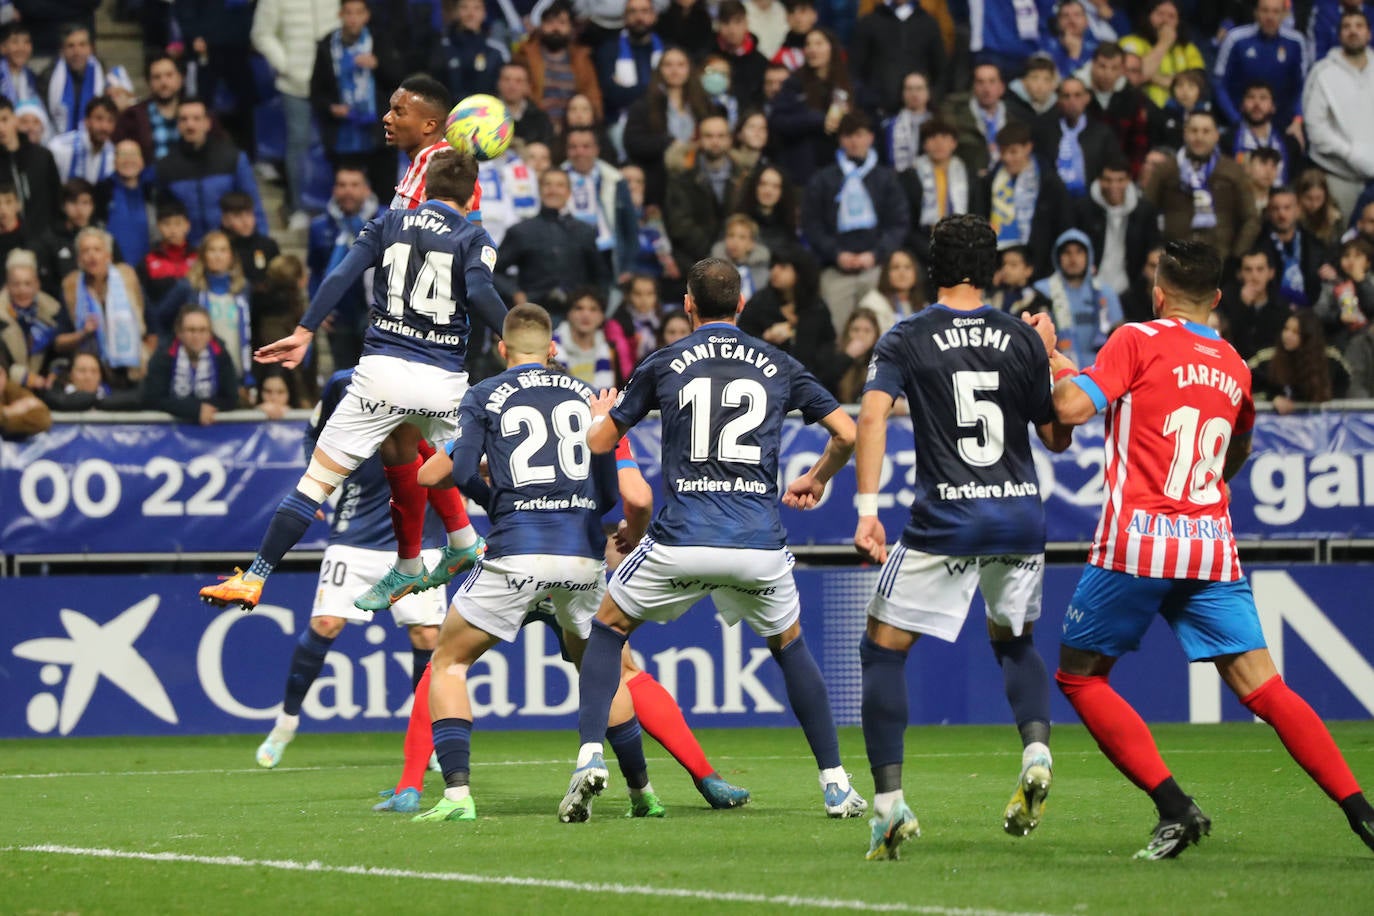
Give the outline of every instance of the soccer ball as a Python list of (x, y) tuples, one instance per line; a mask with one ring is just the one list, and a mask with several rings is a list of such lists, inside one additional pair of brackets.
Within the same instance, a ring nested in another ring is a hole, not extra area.
[(478, 160), (489, 160), (498, 157), (506, 151), (514, 135), (514, 126), (502, 101), (492, 95), (478, 94), (463, 99), (451, 110), (446, 123), (445, 138), (451, 147), (460, 152), (472, 153)]

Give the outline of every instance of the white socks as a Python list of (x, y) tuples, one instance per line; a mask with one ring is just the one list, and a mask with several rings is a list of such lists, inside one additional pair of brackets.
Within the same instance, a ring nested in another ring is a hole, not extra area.
[(833, 783), (838, 785), (842, 791), (848, 791), (850, 787), (849, 779), (848, 775), (842, 766), (833, 768), (821, 770), (819, 776), (819, 781), (823, 790), (826, 786)]
[(874, 799), (874, 806), (875, 814), (879, 817), (886, 817), (895, 805), (904, 802), (904, 791), (900, 790), (876, 793)]
[(402, 558), (398, 557), (396, 564), (396, 569), (401, 573), (408, 576), (413, 576), (421, 574), (424, 570), (423, 562), (420, 557), (410, 558)]
[(576, 767), (581, 768), (589, 764), (593, 755), (603, 753), (603, 744), (595, 742), (584, 743), (579, 750), (578, 754)]
[(283, 713), (279, 713), (276, 718), (273, 731), (294, 733), (298, 728), (300, 715), (287, 715)]
[(470, 796), (470, 786), (459, 786), (457, 787), (447, 787), (444, 792), (444, 797), (450, 801), (456, 802), (460, 802)]
[(464, 549), (473, 546), (477, 540), (477, 534), (473, 526), (468, 525), (458, 530), (447, 533), (447, 543), (449, 547), (457, 549)]
[(1022, 766), (1023, 770), (1027, 767), (1037, 758), (1042, 757), (1047, 761), (1048, 765), (1052, 768), (1052, 757), (1049, 747), (1043, 743), (1039, 742), (1032, 742), (1023, 749)]

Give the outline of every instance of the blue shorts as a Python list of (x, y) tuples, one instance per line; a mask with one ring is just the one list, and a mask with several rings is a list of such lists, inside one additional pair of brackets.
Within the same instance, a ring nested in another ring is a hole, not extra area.
[(1116, 658), (1136, 649), (1156, 614), (1162, 615), (1179, 640), (1190, 662), (1203, 661), (1266, 647), (1250, 584), (1245, 578), (1229, 582), (1147, 578), (1088, 565), (1083, 573), (1064, 618), (1061, 642), (1065, 646)]

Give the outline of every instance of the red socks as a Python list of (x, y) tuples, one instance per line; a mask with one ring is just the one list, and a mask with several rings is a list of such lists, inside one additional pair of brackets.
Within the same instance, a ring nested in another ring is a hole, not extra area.
[(698, 781), (715, 772), (686, 722), (678, 705), (671, 695), (648, 672), (642, 672), (627, 682), (636, 715), (643, 730), (658, 742)]
[(1249, 710), (1272, 726), (1291, 755), (1333, 800), (1339, 802), (1361, 791), (1360, 787), (1325, 725), (1308, 704), (1287, 686), (1278, 674), (1240, 700)]
[[(456, 488), (428, 488), (427, 493), (428, 503), (442, 519), (446, 532), (454, 532), (468, 526), (470, 522), (466, 511), (464, 499)], [(422, 463), (437, 452), (435, 447), (422, 438), (418, 444), (419, 455)]]
[(1151, 792), (1171, 776), (1159, 753), (1150, 731), (1138, 714), (1109, 684), (1105, 677), (1072, 675), (1061, 670), (1056, 672), (1056, 681), (1103, 752), (1124, 775), (1144, 791)]
[(429, 696), (431, 667), (427, 664), (415, 689), (412, 709), (404, 740), (404, 759), (402, 776), (396, 787), (397, 794), (408, 787), (422, 793), (424, 778), (433, 749), (432, 725), (429, 708)]
[(426, 501), (426, 490), (418, 482), (417, 475), (422, 460), (418, 457), (409, 464), (383, 467), (391, 493), (391, 516), (398, 547), (398, 556), (403, 559), (419, 558), (421, 549)]

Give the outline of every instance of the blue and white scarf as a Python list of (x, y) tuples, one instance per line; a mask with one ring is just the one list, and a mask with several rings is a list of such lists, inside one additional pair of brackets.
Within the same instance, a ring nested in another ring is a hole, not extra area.
[(106, 79), (102, 64), (92, 55), (88, 60), (80, 87), (74, 84), (65, 60), (59, 58), (54, 66), (47, 93), (47, 107), (58, 133), (78, 129), (81, 125), (85, 107), (89, 101), (104, 94), (106, 90)]
[(226, 274), (206, 274), (208, 289), (200, 292), (198, 302), (210, 315), (212, 328), (216, 336), (223, 340), (236, 369), (242, 377), (244, 387), (251, 387), (254, 383), (252, 375), (251, 316), (248, 296), (243, 292), (231, 293), (231, 277)]
[(841, 151), (837, 151), (836, 158), (843, 177), (842, 185), (835, 198), (838, 204), (837, 229), (841, 233), (875, 228), (879, 223), (873, 199), (864, 181), (877, 165), (877, 154), (871, 149), (862, 164), (856, 164)]
[(1287, 245), (1280, 239), (1277, 232), (1270, 232), (1270, 238), (1280, 257), (1282, 268), (1280, 276), (1280, 290), (1294, 307), (1308, 307), (1312, 301), (1307, 292), (1302, 267), (1302, 238), (1300, 232), (1295, 232), (1292, 240)]
[[(622, 29), (619, 36), (618, 52), (613, 71), (612, 80), (616, 85), (626, 89), (633, 88), (639, 84), (639, 75), (637, 62), (634, 57), (627, 29)], [(651, 40), (650, 68), (651, 72), (656, 69), (663, 53), (664, 45), (657, 34), (650, 32), (649, 36)]]
[(995, 163), (1001, 158), (996, 142), (996, 136), (999, 130), (1007, 124), (1005, 103), (1000, 101), (991, 117), (981, 108), (976, 99), (969, 99), (969, 106), (976, 121), (982, 128), (991, 163)]
[(157, 108), (156, 104), (148, 104), (148, 114), (153, 146), (153, 160), (159, 160), (165, 157), (179, 140), (180, 136), (175, 117), (169, 118), (164, 117)]
[(1267, 139), (1260, 140), (1249, 125), (1243, 121), (1237, 128), (1234, 144), (1237, 159), (1243, 161), (1244, 155), (1262, 148), (1273, 149), (1280, 154), (1280, 168), (1274, 183), (1275, 188), (1283, 186), (1287, 183), (1289, 170), (1288, 149), (1281, 134), (1271, 125)]
[(968, 213), (969, 187), (967, 170), (962, 160), (955, 156), (946, 164), (946, 197), (942, 214), (941, 203), (936, 194), (937, 183), (934, 163), (924, 154), (915, 161), (915, 167), (922, 190), (922, 203), (919, 227), (933, 227), (942, 216), (961, 215)]
[(343, 213), (337, 202), (331, 199), (327, 205), (327, 212), (335, 221), (337, 228), (334, 243), (324, 275), (330, 274), (341, 263), (365, 224), (364, 213), (376, 212), (377, 206), (376, 197), (372, 196), (357, 213), (350, 216)]
[(1019, 176), (1012, 177), (1004, 167), (998, 169), (992, 184), (992, 194), (993, 198), (990, 223), (997, 234), (999, 250), (1005, 248), (1029, 243), (1034, 215), (1040, 188), (1040, 176), (1038, 161), (1032, 156), (1027, 167)]
[(900, 172), (915, 165), (917, 158), (921, 156), (920, 129), (924, 122), (930, 118), (930, 112), (917, 113), (904, 109), (886, 123), (886, 131), (888, 159), (893, 169)]
[(171, 345), (170, 352), (174, 362), (171, 389), (171, 393), (177, 398), (187, 398), (192, 397), (203, 400), (209, 399), (218, 394), (218, 375), (215, 363), (214, 353), (219, 346), (213, 341), (193, 359), (186, 348), (178, 340)]
[(724, 113), (730, 130), (733, 131), (737, 126), (739, 114), (739, 103), (735, 96), (728, 92), (708, 97), (710, 101)]
[(373, 41), (369, 30), (365, 26), (356, 41), (345, 47), (343, 43), (342, 29), (335, 29), (330, 36), (330, 50), (333, 69), (339, 88), (340, 102), (348, 106), (349, 114), (338, 130), (337, 151), (343, 153), (364, 152), (371, 148), (370, 135), (377, 118), (375, 78), (372, 70), (358, 66), (356, 62), (357, 56), (373, 54)]
[(97, 340), (102, 359), (110, 368), (139, 368), (142, 363), (142, 347), (139, 324), (119, 270), (112, 265), (107, 272), (105, 304), (98, 302), (88, 288), (84, 272), (78, 272), (75, 324), (78, 328), (83, 326), (89, 316), (97, 319)]
[(553, 336), (558, 348), (556, 359), (570, 374), (597, 389), (612, 388), (615, 384), (614, 367), (611, 348), (602, 329), (596, 330), (591, 348), (582, 349), (575, 344), (570, 324), (565, 319), (558, 327)]
[(1210, 177), (1219, 160), (1219, 154), (1215, 149), (1209, 159), (1200, 167), (1196, 166), (1184, 147), (1178, 151), (1176, 158), (1183, 190), (1192, 195), (1193, 211), (1190, 229), (1197, 230), (1211, 229), (1217, 227), (1217, 219), (1213, 197), (1209, 185)]
[(26, 307), (17, 305), (11, 301), (11, 308), (28, 342), (28, 349), (31, 354), (45, 353), (56, 337), (58, 330), (56, 324), (44, 321), (38, 312), (38, 303), (36, 297), (34, 302)]
[(572, 192), (568, 208), (572, 216), (596, 228), (598, 251), (610, 251), (614, 246), (614, 237), (602, 205), (600, 194), (601, 184), (601, 173), (599, 168), (594, 165), (590, 177), (577, 172), (570, 164), (565, 163), (564, 168), (571, 178)]
[(1077, 127), (1070, 127), (1063, 118), (1059, 119), (1059, 127), (1061, 132), (1056, 161), (1056, 169), (1071, 197), (1078, 198), (1086, 196), (1088, 189), (1085, 158), (1079, 138), (1088, 125), (1086, 116), (1080, 116)]
[(32, 70), (26, 66), (22, 69), (16, 78), (7, 62), (0, 61), (0, 93), (16, 104), (24, 99), (37, 98), (36, 77)]
[(113, 142), (107, 140), (98, 152), (93, 149), (89, 135), (84, 126), (54, 139), (52, 145), (65, 153), (64, 147), (70, 149), (70, 157), (67, 161), (65, 170), (60, 176), (64, 182), (73, 178), (81, 178), (97, 185), (114, 172), (114, 159), (115, 147)]

